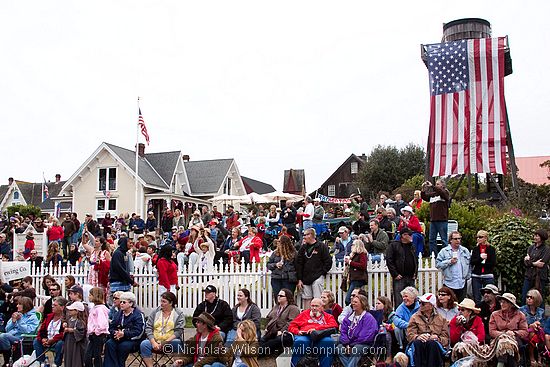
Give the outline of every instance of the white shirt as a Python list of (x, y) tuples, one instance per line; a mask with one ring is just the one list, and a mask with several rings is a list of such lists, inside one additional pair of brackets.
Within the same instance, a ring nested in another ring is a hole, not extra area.
[(304, 214), (309, 214), (309, 216), (308, 217), (304, 217), (304, 220), (312, 220), (314, 215), (314, 210), (315, 212), (314, 205), (311, 203), (310, 203), (305, 207)]

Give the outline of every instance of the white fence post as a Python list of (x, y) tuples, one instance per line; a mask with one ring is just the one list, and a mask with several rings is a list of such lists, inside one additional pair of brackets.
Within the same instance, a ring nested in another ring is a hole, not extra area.
[[(244, 288), (249, 290), (252, 298), (258, 305), (264, 318), (273, 306), (273, 298), (269, 272), (267, 268), (267, 257), (263, 257), (260, 263), (244, 264), (244, 258), (239, 265), (231, 263), (224, 266), (223, 263), (215, 264), (212, 269), (203, 270), (200, 266), (194, 269), (188, 266), (183, 266), (183, 271), (178, 274), (180, 289), (177, 293), (178, 305), (187, 315), (191, 316), (198, 304), (203, 301), (203, 289), (209, 284), (216, 286), (220, 297), (225, 300), (232, 306), (236, 303), (236, 296), (239, 289)], [(37, 294), (43, 297), (37, 297), (36, 306), (40, 303), (40, 298), (47, 299), (49, 296), (42, 287), (42, 278), (49, 273), (62, 286), (62, 294), (67, 294), (64, 284), (65, 277), (72, 274), (80, 285), (87, 284), (87, 277), (89, 265), (73, 267), (45, 267), (31, 270), (31, 275)], [(137, 305), (147, 314), (159, 305), (158, 284), (158, 277), (155, 269), (151, 272), (145, 270), (136, 269), (134, 275), (139, 287), (132, 289), (137, 298)], [(391, 298), (392, 279), (387, 268), (383, 255), (380, 262), (368, 262), (367, 266), (368, 274), (368, 281), (366, 289), (370, 306), (374, 306), (377, 297), (382, 295)], [(433, 255), (426, 260), (419, 256), (419, 268), (417, 284), (420, 293), (430, 292), (435, 293), (442, 284), (442, 274), (435, 267), (435, 259)], [(342, 281), (343, 267), (334, 265), (326, 277), (325, 288), (333, 291), (339, 304), (343, 305), (346, 293), (339, 289)], [(298, 293), (297, 303), (300, 308), (302, 303)]]

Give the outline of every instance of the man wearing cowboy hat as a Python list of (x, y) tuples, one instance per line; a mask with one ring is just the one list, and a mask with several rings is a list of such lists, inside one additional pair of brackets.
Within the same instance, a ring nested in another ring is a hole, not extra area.
[(196, 334), (192, 337), (186, 340), (182, 358), (175, 361), (174, 366), (179, 367), (184, 366), (201, 367), (206, 365), (210, 366), (216, 363), (220, 363), (225, 366), (228, 353), (226, 353), (223, 347), (223, 340), (215, 323), (214, 317), (208, 313), (204, 312), (193, 318), (193, 322), (196, 328)]
[(482, 319), (478, 316), (480, 309), (475, 307), (475, 302), (469, 298), (465, 298), (458, 306), (459, 312), (450, 322), (450, 334), (451, 346), (462, 340), (462, 336), (467, 332), (473, 333), (476, 337), (478, 342), (485, 342), (485, 328)]
[(481, 289), (482, 297), (482, 301), (476, 305), (480, 310), (479, 316), (480, 316), (483, 322), (485, 329), (486, 342), (488, 343), (490, 341), (489, 328), (489, 324), (490, 318), (493, 312), (500, 310), (500, 303), (496, 301), (500, 293), (496, 285), (489, 284)]
[(414, 347), (414, 365), (419, 366), (432, 366), (434, 367), (443, 365), (444, 349), (449, 345), (449, 328), (447, 320), (436, 311), (437, 297), (431, 293), (427, 293), (419, 298), (420, 306), (419, 310), (411, 316), (406, 333), (407, 339)]

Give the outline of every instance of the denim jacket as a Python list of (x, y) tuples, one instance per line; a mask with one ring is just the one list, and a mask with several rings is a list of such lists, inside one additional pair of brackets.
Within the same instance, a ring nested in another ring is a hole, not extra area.
[[(451, 262), (453, 254), (451, 245), (447, 245), (446, 247), (441, 250), (438, 254), (436, 261), (436, 267), (442, 271), (444, 276), (444, 283), (447, 284), (453, 282), (453, 271)], [(467, 248), (460, 246), (458, 252), (459, 259), (462, 266), (462, 271), (463, 279), (466, 280), (471, 277), (471, 272), (470, 261), (471, 255)]]

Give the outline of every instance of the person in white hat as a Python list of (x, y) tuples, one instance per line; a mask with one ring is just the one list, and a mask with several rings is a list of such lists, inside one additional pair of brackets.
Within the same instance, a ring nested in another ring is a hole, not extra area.
[[(485, 330), (483, 322), (479, 316), (480, 309), (476, 307), (475, 302), (469, 298), (465, 298), (458, 306), (459, 313), (450, 322), (450, 335), (451, 345), (454, 345), (467, 337), (469, 341), (473, 342), (475, 341), (484, 343), (485, 339)], [(477, 338), (475, 339), (471, 336), (473, 335)]]
[(341, 226), (338, 230), (338, 237), (336, 237), (334, 246), (335, 260), (337, 265), (343, 264), (345, 255), (346, 257), (351, 253), (352, 239), (349, 234), (349, 230), (346, 226)]
[[(506, 334), (514, 338), (517, 344), (518, 348), (523, 345), (523, 340), (526, 340), (528, 333), (528, 327), (525, 315), (519, 310), (519, 307), (516, 302), (516, 297), (510, 293), (505, 293), (497, 297), (501, 307), (501, 309), (492, 313), (489, 323), (489, 331), (491, 338), (495, 339), (502, 334)], [(498, 367), (502, 367), (507, 366), (514, 367), (517, 365), (515, 356), (507, 354), (498, 358)]]
[(407, 340), (414, 346), (413, 359), (413, 365), (434, 367), (443, 366), (444, 350), (449, 345), (449, 326), (447, 320), (437, 313), (435, 309), (437, 298), (433, 293), (427, 293), (419, 298), (420, 306), (419, 310), (411, 317), (407, 330)]
[(414, 232), (422, 233), (422, 228), (420, 222), (418, 218), (415, 214), (411, 206), (407, 205), (401, 209), (401, 219), (398, 226), (398, 230), (404, 227), (407, 227)]

